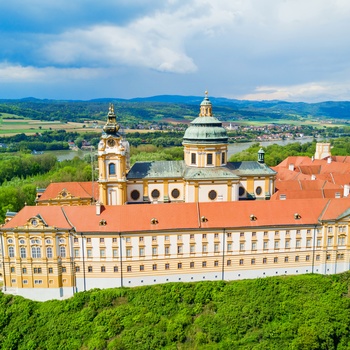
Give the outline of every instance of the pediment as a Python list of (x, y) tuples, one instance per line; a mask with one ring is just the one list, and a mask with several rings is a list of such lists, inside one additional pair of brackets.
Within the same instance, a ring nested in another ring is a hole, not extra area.
[(65, 188), (61, 190), (58, 194), (55, 199), (60, 200), (71, 199), (75, 197)]

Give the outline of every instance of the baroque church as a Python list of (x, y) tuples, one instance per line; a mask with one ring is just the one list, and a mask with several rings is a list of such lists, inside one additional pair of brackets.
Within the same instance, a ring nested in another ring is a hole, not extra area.
[[(349, 186), (344, 183), (346, 175), (339, 177), (339, 183), (331, 183), (337, 177), (332, 172), (347, 168), (347, 159), (332, 160), (328, 144), (318, 145), (318, 160), (294, 157), (271, 170), (264, 162), (264, 152), (261, 148), (255, 161), (227, 162), (228, 135), (221, 122), (213, 116), (212, 105), (207, 94), (200, 106), (199, 116), (192, 121), (183, 138), (184, 160), (140, 162), (130, 166), (129, 143), (121, 136), (113, 105), (111, 105), (98, 147), (98, 164), (99, 174), (97, 184), (81, 182), (52, 183), (43, 191), (38, 193), (36, 206), (26, 206), (18, 213), (9, 214), (0, 230), (0, 271), (3, 281), (3, 291), (37, 300), (62, 299), (92, 288), (129, 287), (171, 282), (189, 282), (208, 280), (229, 280), (304, 273), (337, 273), (347, 270), (350, 262), (350, 242), (349, 238), (350, 212)], [(316, 186), (322, 186), (321, 191), (310, 190)]]

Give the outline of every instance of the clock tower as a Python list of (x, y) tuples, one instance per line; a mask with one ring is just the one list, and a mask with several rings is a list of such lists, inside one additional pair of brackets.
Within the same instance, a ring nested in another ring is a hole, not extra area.
[(98, 147), (99, 189), (99, 198), (100, 202), (106, 205), (121, 205), (126, 203), (126, 175), (129, 169), (129, 145), (127, 141), (123, 140), (122, 136), (118, 132), (120, 127), (116, 120), (116, 117), (113, 104), (110, 104), (107, 118), (107, 122), (104, 127)]

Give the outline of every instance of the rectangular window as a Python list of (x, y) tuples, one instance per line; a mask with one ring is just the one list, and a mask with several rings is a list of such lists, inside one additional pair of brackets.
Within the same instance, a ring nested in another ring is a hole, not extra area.
[(127, 267), (127, 272), (132, 272), (132, 268), (129, 264)]
[(144, 241), (144, 237), (142, 236), (139, 237), (139, 242), (143, 242)]
[(244, 259), (240, 259), (239, 261), (239, 265), (243, 265), (244, 263)]
[(251, 259), (251, 265), (255, 265), (255, 259), (253, 259), (255, 258)]
[(279, 235), (279, 231), (275, 231), (275, 236), (278, 236)]
[(157, 247), (152, 247), (152, 255), (155, 256), (158, 254)]
[(26, 258), (26, 248), (22, 247), (20, 249), (20, 255), (22, 259), (25, 258)]
[(106, 256), (106, 254), (105, 249), (100, 249), (100, 256), (101, 258), (105, 258)]
[(321, 247), (322, 240), (319, 238), (317, 240), (317, 247)]
[(165, 267), (166, 270), (170, 269), (170, 267), (169, 263), (167, 263), (166, 262)]
[(178, 235), (177, 238), (178, 241), (182, 241), (182, 235)]
[(257, 250), (257, 243), (256, 242), (252, 242), (252, 250)]
[(331, 246), (333, 242), (333, 238), (332, 237), (328, 237), (327, 240), (327, 245), (330, 246)]
[(298, 262), (299, 260), (299, 256), (295, 256), (295, 261)]
[(195, 245), (191, 244), (193, 245), (190, 245), (190, 253), (195, 253)]
[(274, 257), (274, 263), (278, 263), (278, 257)]
[(131, 257), (132, 256), (131, 253), (131, 249), (129, 248), (127, 249), (126, 250), (126, 257)]
[(92, 266), (88, 266), (88, 272), (91, 273), (93, 272), (93, 270)]
[(207, 239), (207, 234), (202, 234), (202, 239)]
[(99, 239), (100, 243), (104, 243), (104, 238), (101, 238)]
[(27, 273), (27, 269), (26, 268), (22, 268), (22, 274), (26, 274)]
[(267, 258), (263, 258), (263, 264), (266, 264), (267, 262)]
[(144, 271), (144, 265), (140, 265), (139, 267), (140, 271)]
[(112, 250), (113, 256), (113, 258), (117, 258), (118, 256), (118, 249), (114, 249)]
[(289, 235), (290, 233), (290, 231), (288, 230), (286, 230), (286, 235)]
[(126, 243), (131, 243), (131, 238), (130, 237), (126, 237)]
[(227, 266), (231, 266), (231, 260), (227, 260)]
[(88, 258), (92, 258), (92, 249), (87, 249), (87, 256)]
[(227, 245), (227, 250), (228, 252), (232, 251), (232, 245), (233, 244), (229, 243)]
[(252, 232), (252, 237), (256, 237), (256, 232)]
[(194, 239), (194, 234), (190, 234), (190, 238), (191, 240)]
[(80, 254), (78, 253), (80, 253), (79, 249), (74, 249), (74, 257), (78, 258)]
[(310, 248), (311, 246), (311, 239), (307, 239), (306, 243), (306, 247)]
[(165, 255), (169, 255), (170, 253), (170, 247), (169, 246), (165, 246)]
[(203, 267), (207, 267), (207, 262), (205, 261), (202, 262), (202, 267), (205, 268)]
[(11, 267), (10, 271), (11, 269), (11, 273), (15, 273), (15, 267)]
[(78, 266), (75, 267), (75, 272), (79, 273), (80, 271), (80, 267)]
[(113, 237), (112, 240), (113, 243), (117, 243), (117, 238), (115, 237)]
[(214, 267), (218, 267), (219, 265), (219, 261), (217, 260), (215, 261), (214, 262)]
[(296, 240), (296, 248), (300, 248), (301, 246), (301, 240)]
[(268, 241), (264, 241), (263, 244), (263, 249), (266, 250), (268, 249)]
[(139, 248), (139, 255), (140, 257), (144, 257), (145, 256), (145, 252), (144, 248)]
[(264, 231), (263, 235), (266, 236), (268, 236), (268, 231)]
[(307, 234), (311, 234), (311, 230), (309, 228), (307, 231)]
[(155, 242), (157, 241), (157, 236), (152, 236), (152, 241)]
[(113, 270), (115, 273), (118, 272), (118, 266), (114, 266)]
[(62, 267), (62, 273), (66, 273), (66, 267)]
[(213, 155), (212, 153), (208, 153), (207, 156), (207, 165), (213, 165)]
[(165, 236), (165, 241), (169, 241), (169, 236)]
[(226, 156), (224, 151), (221, 155), (221, 164), (225, 164), (226, 162)]
[(227, 233), (227, 238), (231, 238), (232, 237), (232, 233)]
[(42, 269), (40, 268), (34, 268), (34, 274), (41, 274), (42, 273)]
[(245, 248), (245, 244), (244, 243), (240, 243), (240, 249), (242, 252)]
[(105, 266), (101, 266), (101, 271), (103, 274), (106, 270)]
[(240, 237), (244, 237), (244, 232), (240, 232)]
[(214, 252), (217, 253), (219, 252), (219, 244), (214, 244)]
[(178, 269), (182, 269), (182, 263), (178, 263)]
[(219, 234), (217, 233), (214, 234), (214, 239), (217, 239), (219, 236)]
[(208, 245), (204, 244), (202, 246), (202, 253), (207, 253), (207, 246)]
[(285, 248), (288, 248), (286, 249), (290, 248), (290, 242), (291, 241), (287, 240), (285, 242)]
[(306, 261), (309, 261), (310, 259), (310, 255), (306, 255)]
[(157, 270), (157, 264), (153, 264), (152, 266), (152, 270), (155, 271)]
[(48, 268), (48, 273), (51, 274), (53, 273), (53, 268), (51, 267)]
[(190, 268), (194, 268), (195, 264), (194, 266), (194, 262), (190, 262)]
[(334, 233), (333, 232), (333, 228), (331, 225), (329, 228), (328, 226), (327, 232), (330, 234)]
[(78, 238), (76, 237), (74, 237), (74, 243), (78, 243)]
[(183, 249), (182, 245), (178, 245), (177, 248), (177, 252), (178, 254), (182, 254), (183, 253)]
[(319, 261), (320, 259), (320, 255), (316, 255), (316, 261)]
[(91, 238), (87, 238), (86, 241), (87, 239), (87, 243), (91, 243)]
[(329, 254), (326, 255), (326, 260), (330, 260), (331, 259), (331, 255)]
[(289, 261), (289, 257), (287, 256), (284, 258), (284, 262), (287, 263)]
[(345, 245), (345, 237), (343, 236), (339, 237), (338, 238), (338, 245)]
[(196, 164), (196, 153), (191, 153), (191, 164), (194, 165)]
[(41, 284), (44, 282), (41, 280), (34, 280), (34, 284)]
[(279, 249), (279, 241), (275, 241), (274, 243), (274, 247), (275, 249)]

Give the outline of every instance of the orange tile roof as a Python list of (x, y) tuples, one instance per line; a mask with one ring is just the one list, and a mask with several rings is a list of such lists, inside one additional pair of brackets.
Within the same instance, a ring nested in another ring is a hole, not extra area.
[[(350, 208), (350, 198), (338, 199), (294, 199), (282, 201), (250, 201), (228, 202), (153, 204), (142, 205), (108, 206), (104, 207), (100, 215), (96, 215), (96, 206), (43, 206), (25, 207), (11, 220), (3, 226), (2, 230), (10, 229), (25, 225), (30, 218), (39, 214), (49, 226), (53, 226), (63, 229), (75, 228), (76, 232), (92, 233), (165, 231), (170, 230), (188, 230), (201, 228), (212, 229), (239, 229), (245, 227), (252, 228), (291, 225), (310, 225), (317, 224), (319, 217), (328, 220), (335, 219)], [(294, 213), (300, 214), (300, 219), (295, 219)], [(106, 226), (100, 225), (101, 220), (105, 220)], [(157, 223), (152, 224), (151, 219), (156, 219)], [(251, 221), (251, 215), (255, 217)]]
[(67, 221), (60, 206), (26, 206), (8, 222), (4, 224), (3, 228), (13, 228), (26, 225), (29, 219), (38, 215), (42, 218), (47, 225), (63, 229), (70, 229), (71, 227)]
[[(65, 189), (69, 192), (72, 196), (82, 198), (92, 198), (93, 187), (92, 182), (60, 182), (58, 183), (51, 183), (46, 189), (38, 201), (43, 201), (56, 198), (61, 191)], [(94, 182), (94, 192), (95, 198), (97, 198), (98, 192), (98, 184)]]

